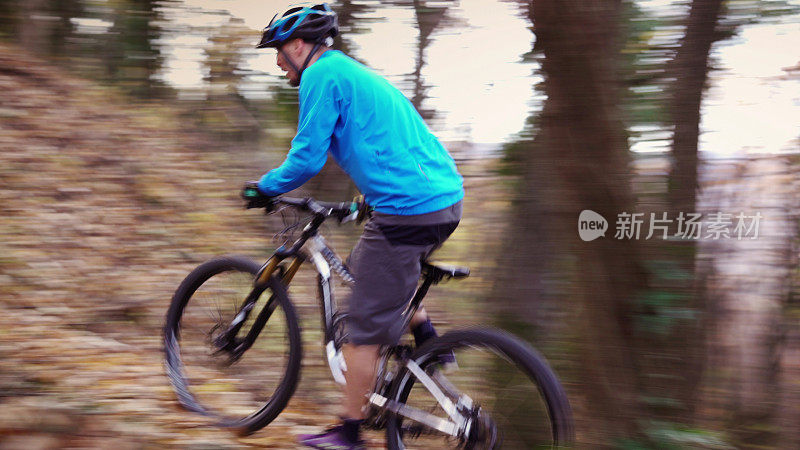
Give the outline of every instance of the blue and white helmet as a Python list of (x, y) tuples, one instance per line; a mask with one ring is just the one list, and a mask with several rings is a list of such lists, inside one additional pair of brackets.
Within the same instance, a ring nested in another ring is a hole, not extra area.
[(275, 15), (263, 32), (262, 38), (256, 48), (279, 47), (289, 40), (297, 38), (317, 43), (325, 42), (329, 38), (335, 37), (338, 33), (338, 22), (336, 14), (327, 3), (310, 6), (297, 6), (289, 9), (279, 17)]

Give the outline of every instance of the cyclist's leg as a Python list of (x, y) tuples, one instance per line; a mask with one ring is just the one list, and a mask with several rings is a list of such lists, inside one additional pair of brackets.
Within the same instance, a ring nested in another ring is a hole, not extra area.
[(364, 418), (363, 408), (366, 404), (366, 396), (375, 383), (375, 368), (378, 358), (378, 350), (381, 345), (392, 345), (396, 343), (403, 331), (401, 317), (408, 299), (415, 289), (420, 269), (420, 249), (392, 246), (386, 239), (374, 220), (369, 220), (349, 259), (349, 266), (356, 282), (349, 300), (346, 327), (349, 341), (343, 348), (347, 368), (341, 425), (328, 432), (301, 438), (301, 442), (310, 446), (358, 445), (358, 433), (347, 433)]
[[(449, 237), (455, 230), (462, 216), (462, 202), (459, 202), (444, 210), (445, 215), (438, 217), (444, 222), (437, 225), (437, 229), (438, 239), (436, 243), (424, 257), (423, 259), (429, 259), (432, 253), (436, 251)], [(425, 308), (421, 305), (410, 321), (409, 327), (414, 336), (417, 347), (421, 345), (426, 341), (438, 335), (431, 321)], [(446, 356), (443, 362), (448, 363), (456, 361), (453, 357)]]
[[(402, 314), (417, 286), (421, 271), (421, 261), (425, 259), (445, 241), (455, 229), (461, 217), (461, 203), (432, 213), (414, 216), (395, 216), (375, 213), (368, 223), (350, 258), (350, 265), (356, 281), (350, 301), (347, 327), (350, 343), (356, 345), (394, 345), (406, 330), (402, 329)], [(412, 320), (411, 327), (419, 343), (437, 335), (424, 309), (420, 309)], [(367, 366), (366, 370), (371, 374), (374, 366), (372, 360), (362, 360)], [(360, 388), (369, 390), (375, 379), (369, 379), (369, 384)], [(359, 411), (352, 406), (347, 408), (349, 415)], [(363, 395), (356, 400), (364, 400)]]
[(402, 314), (417, 285), (421, 269), (420, 259), (429, 246), (392, 245), (379, 227), (380, 219), (373, 218), (367, 224), (361, 237), (353, 250), (349, 260), (355, 282), (348, 303), (348, 312), (346, 325), (349, 342), (356, 345), (394, 345), (403, 333)]
[(420, 325), (424, 323), (429, 321), (429, 317), (426, 310), (425, 310), (424, 306), (420, 306), (412, 318), (409, 325), (412, 330), (416, 328)]
[[(366, 395), (373, 386), (379, 345), (395, 345), (403, 332), (402, 314), (417, 285), (421, 270), (421, 261), (440, 245), (455, 228), (460, 218), (461, 203), (430, 214), (415, 216), (394, 216), (375, 213), (367, 224), (349, 259), (350, 268), (356, 281), (348, 306), (347, 330), (349, 342), (345, 347), (345, 361), (348, 368), (344, 407), (344, 428), (363, 417), (363, 408), (366, 404)], [(324, 434), (317, 439), (327, 439), (333, 442), (342, 438), (342, 433), (338, 431), (336, 436)], [(420, 316), (420, 323), (427, 322), (424, 310)], [(308, 437), (309, 442), (316, 437)]]
[(362, 345), (346, 344), (343, 349), (348, 370), (345, 373), (347, 383), (345, 387), (344, 412), (343, 417), (361, 420), (365, 419), (363, 410), (365, 397), (374, 383), (376, 376), (376, 368), (379, 355), (379, 345)]

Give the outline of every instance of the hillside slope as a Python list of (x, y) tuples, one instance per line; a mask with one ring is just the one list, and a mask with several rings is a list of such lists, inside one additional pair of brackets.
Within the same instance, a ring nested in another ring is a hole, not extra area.
[(0, 213), (0, 393), (0, 447), (29, 449), (66, 447), (129, 448), (174, 446), (237, 447), (246, 444), (276, 448), (295, 448), (293, 434), (315, 429), (331, 419), (299, 395), (274, 425), (251, 438), (238, 438), (230, 432), (209, 427), (205, 420), (178, 409), (162, 369), (160, 328), (172, 291), (193, 266), (213, 254), (228, 252), (265, 256), (264, 241), (251, 242), (266, 229), (261, 214), (243, 211), (238, 196), (239, 183), (255, 171), (246, 158), (206, 148), (202, 135), (185, 131), (177, 114), (163, 105), (131, 105), (109, 89), (92, 85), (8, 46), (0, 46)]

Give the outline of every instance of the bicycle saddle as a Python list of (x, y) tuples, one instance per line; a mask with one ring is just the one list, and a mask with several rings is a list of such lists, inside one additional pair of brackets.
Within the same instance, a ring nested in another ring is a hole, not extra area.
[(441, 281), (443, 279), (460, 279), (469, 276), (470, 272), (469, 268), (465, 267), (438, 263), (436, 264), (426, 261), (422, 261), (422, 273), (427, 277), (433, 278), (435, 282)]

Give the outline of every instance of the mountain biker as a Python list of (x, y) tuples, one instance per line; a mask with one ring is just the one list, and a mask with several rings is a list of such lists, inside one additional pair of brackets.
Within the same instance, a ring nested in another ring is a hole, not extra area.
[[(454, 231), (461, 217), (461, 202), (464, 195), (463, 182), (452, 158), (429, 129), (408, 99), (380, 75), (339, 51), (329, 48), (338, 32), (337, 16), (327, 4), (293, 7), (281, 15), (276, 15), (265, 30), (257, 48), (277, 48), (277, 63), (293, 86), (299, 86), (299, 125), (288, 155), (282, 164), (261, 177), (257, 185), (262, 198), (248, 199), (248, 207), (266, 206), (271, 198), (299, 187), (321, 170), (329, 153), (352, 179), (372, 209), (372, 214), (349, 259), (350, 268), (355, 278), (346, 324), (348, 341), (343, 350), (347, 367), (343, 417), (341, 424), (320, 434), (300, 436), (300, 442), (314, 448), (358, 449), (364, 447), (358, 432), (364, 418), (366, 397), (375, 381), (380, 345), (395, 345), (403, 333), (401, 315), (416, 288), (421, 268), (420, 263)], [(411, 321), (411, 329), (418, 345), (437, 334), (423, 308)]]

